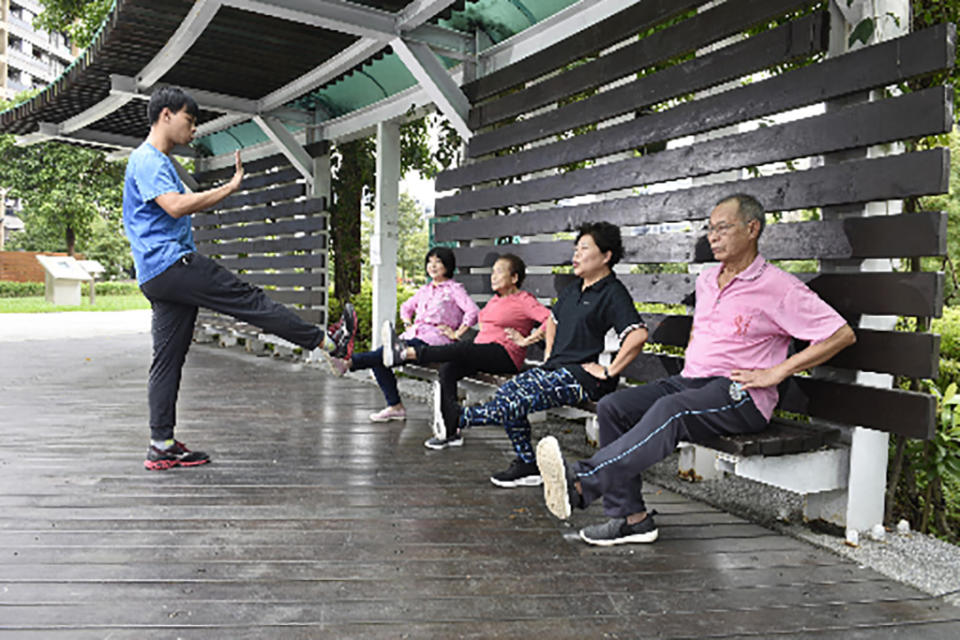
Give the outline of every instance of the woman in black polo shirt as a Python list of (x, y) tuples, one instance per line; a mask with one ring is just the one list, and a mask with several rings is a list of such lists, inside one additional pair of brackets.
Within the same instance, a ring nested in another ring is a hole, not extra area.
[[(491, 475), (491, 482), (500, 487), (536, 486), (542, 483), (531, 442), (531, 428), (526, 415), (530, 413), (564, 405), (576, 406), (586, 399), (596, 400), (616, 388), (618, 374), (640, 351), (647, 338), (647, 332), (628, 292), (611, 270), (624, 254), (619, 228), (607, 222), (585, 223), (578, 231), (572, 262), (577, 280), (561, 292), (546, 325), (546, 360), (543, 366), (526, 371), (501, 386), (492, 400), (482, 405), (461, 409), (460, 428), (486, 424), (503, 424), (517, 456), (506, 471)], [(598, 365), (598, 357), (604, 350), (605, 335), (611, 327), (615, 329), (621, 342), (621, 348), (609, 367)]]

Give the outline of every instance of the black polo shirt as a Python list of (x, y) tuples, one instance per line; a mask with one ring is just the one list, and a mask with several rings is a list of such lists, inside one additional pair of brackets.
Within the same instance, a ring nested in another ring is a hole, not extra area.
[(547, 369), (567, 368), (576, 378), (592, 400), (596, 400), (617, 387), (617, 379), (599, 380), (584, 370), (579, 364), (597, 361), (605, 346), (605, 336), (611, 327), (615, 329), (621, 341), (631, 330), (645, 326), (626, 287), (612, 273), (581, 291), (583, 280), (578, 278), (569, 286), (562, 291), (552, 311), (552, 316), (556, 325), (556, 334), (550, 358), (542, 365)]

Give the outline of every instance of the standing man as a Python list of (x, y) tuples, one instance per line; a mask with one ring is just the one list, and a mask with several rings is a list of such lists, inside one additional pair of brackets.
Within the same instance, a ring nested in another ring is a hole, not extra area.
[[(573, 506), (584, 508), (602, 495), (607, 522), (582, 529), (578, 534), (586, 543), (604, 546), (626, 543), (648, 543), (657, 540), (658, 531), (643, 501), (641, 472), (670, 454), (681, 440), (696, 442), (708, 436), (762, 431), (767, 426), (778, 399), (777, 384), (794, 374), (821, 364), (855, 341), (855, 334), (843, 318), (797, 278), (766, 262), (758, 253), (758, 240), (766, 220), (762, 205), (750, 195), (738, 194), (722, 199), (711, 212), (707, 236), (714, 255), (721, 265), (704, 270), (697, 279), (695, 311), (682, 374), (617, 392), (603, 398), (598, 405), (600, 450), (590, 459), (569, 464), (564, 461), (556, 439), (548, 436), (538, 443), (537, 454), (547, 506), (559, 519), (569, 518)], [(811, 342), (808, 347), (788, 358), (787, 350), (792, 337)]]
[(126, 170), (123, 198), (123, 219), (136, 267), (139, 286), (152, 305), (153, 358), (148, 383), (151, 441), (144, 464), (147, 470), (165, 470), (178, 466), (197, 466), (211, 461), (207, 453), (192, 451), (174, 438), (177, 399), (183, 365), (190, 345), (199, 305), (229, 315), (311, 350), (319, 346), (344, 358), (351, 349), (356, 330), (356, 316), (351, 305), (345, 305), (344, 316), (332, 340), (319, 326), (305, 322), (290, 309), (269, 299), (262, 290), (238, 279), (233, 273), (195, 251), (190, 215), (215, 205), (238, 189), (244, 176), (239, 150), (236, 154), (236, 171), (230, 182), (206, 191), (187, 194), (169, 155), (175, 146), (189, 144), (195, 135), (199, 105), (180, 88), (164, 87), (152, 95), (146, 110), (151, 129), (145, 141), (130, 156)]

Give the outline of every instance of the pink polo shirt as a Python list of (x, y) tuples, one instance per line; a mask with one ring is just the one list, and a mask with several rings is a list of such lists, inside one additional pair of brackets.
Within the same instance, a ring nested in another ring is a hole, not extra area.
[(404, 340), (418, 338), (431, 345), (451, 344), (452, 340), (442, 333), (436, 326), (443, 324), (455, 329), (462, 325), (473, 326), (478, 320), (479, 309), (462, 284), (452, 279), (448, 279), (439, 284), (430, 282), (423, 286), (410, 298), (400, 306), (400, 318), (408, 322), (412, 317), (415, 323), (400, 336)]
[[(786, 359), (791, 337), (816, 344), (828, 338), (846, 323), (844, 319), (796, 277), (766, 262), (760, 255), (722, 290), (717, 286), (722, 264), (704, 270), (696, 280), (696, 301), (692, 335), (686, 350), (685, 365), (681, 375), (693, 378), (718, 376), (729, 377), (733, 369), (764, 369), (777, 365)], [(748, 390), (759, 411), (769, 420), (778, 399), (777, 387), (773, 386)]]
[(520, 290), (508, 296), (496, 295), (488, 301), (479, 314), (480, 330), (474, 341), (475, 344), (496, 343), (504, 347), (515, 364), (518, 370), (522, 369), (527, 349), (518, 345), (507, 336), (505, 328), (514, 328), (525, 336), (529, 335), (533, 328), (543, 323), (550, 316), (550, 311), (537, 301), (535, 297), (528, 292)]

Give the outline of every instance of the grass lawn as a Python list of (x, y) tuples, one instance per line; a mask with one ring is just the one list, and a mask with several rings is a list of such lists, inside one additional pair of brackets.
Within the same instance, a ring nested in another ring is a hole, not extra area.
[(0, 298), (0, 313), (32, 313), (78, 311), (115, 311), (145, 309), (150, 309), (150, 303), (141, 293), (126, 295), (97, 295), (96, 305), (90, 305), (89, 298), (84, 297), (79, 306), (58, 306), (47, 302), (43, 296), (14, 298)]

